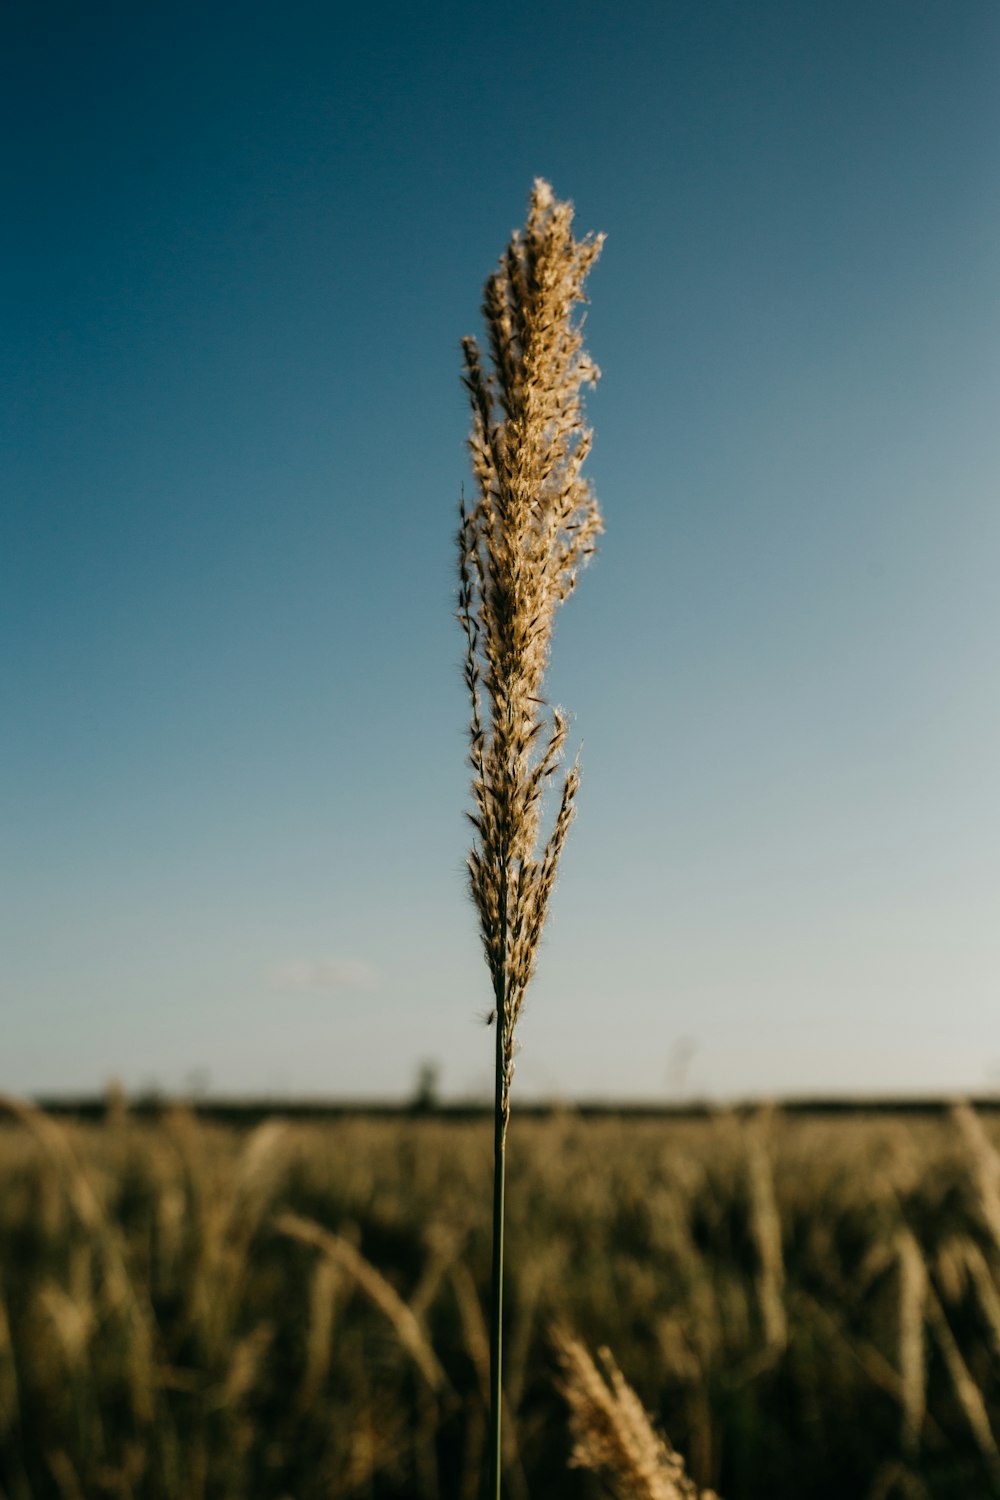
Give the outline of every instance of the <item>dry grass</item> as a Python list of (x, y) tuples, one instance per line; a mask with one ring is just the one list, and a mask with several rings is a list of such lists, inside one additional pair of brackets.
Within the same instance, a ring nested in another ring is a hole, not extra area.
[(544, 842), (540, 835), (543, 796), (563, 757), (567, 720), (557, 708), (547, 724), (543, 687), (556, 608), (569, 596), (602, 528), (597, 502), (581, 471), (593, 436), (583, 423), (581, 388), (595, 383), (600, 372), (584, 350), (575, 306), (584, 300), (583, 285), (604, 241), (599, 235), (574, 240), (572, 204), (555, 200), (548, 184), (536, 179), (524, 230), (515, 234), (485, 288), (482, 309), (488, 337), (488, 360), (473, 337), (463, 339), (464, 379), (471, 401), (473, 425), (469, 443), (478, 496), (468, 508), (463, 500), (458, 538), (459, 576), (458, 616), (466, 638), (465, 680), (471, 696), (470, 749), (475, 840), (468, 858), (470, 885), (493, 985), (500, 1042), (501, 1115), (506, 1126), (514, 1052), (514, 1030), (532, 972), (579, 781), (576, 766), (564, 777), (554, 825)]
[[(126, 1118), (109, 1127), (62, 1126), (23, 1111), (0, 1130), (0, 1492), (6, 1500), (132, 1497), (141, 1500), (478, 1500), (484, 1464), (488, 1372), (484, 1314), (491, 1230), (480, 1184), (490, 1159), (490, 1126), (407, 1119), (231, 1131), (178, 1114), (153, 1125)], [(591, 1347), (607, 1345), (684, 1460), (693, 1482), (733, 1500), (966, 1499), (1000, 1495), (995, 1441), (1000, 1400), (1000, 1263), (979, 1181), (998, 1134), (991, 1117), (980, 1117), (979, 1161), (968, 1151), (968, 1129), (942, 1119), (789, 1118), (656, 1121), (579, 1120), (568, 1114), (550, 1121), (518, 1120), (510, 1215), (509, 1493), (563, 1500), (597, 1495), (597, 1476), (566, 1468), (571, 1447), (547, 1330), (555, 1321), (579, 1331)], [(784, 1343), (772, 1305), (784, 1309)]]
[(555, 199), (547, 182), (535, 180), (525, 230), (515, 232), (497, 269), (486, 281), (482, 308), (488, 339), (487, 359), (471, 336), (463, 340), (464, 380), (472, 406), (471, 458), (479, 497), (468, 509), (463, 496), (458, 540), (458, 616), (466, 638), (465, 680), (471, 697), (470, 750), (475, 838), (468, 857), (469, 881), (494, 992), (495, 1073), (492, 1267), (489, 1324), (490, 1368), (489, 1495), (501, 1500), (504, 1319), (505, 1157), (516, 1026), (533, 970), (579, 783), (576, 765), (564, 776), (558, 809), (547, 837), (541, 831), (543, 795), (561, 763), (566, 737), (566, 718), (556, 709), (547, 723), (543, 687), (556, 608), (569, 596), (602, 528), (596, 500), (581, 471), (592, 437), (583, 425), (581, 391), (600, 373), (584, 351), (576, 310), (588, 272), (601, 249), (601, 237), (573, 238), (573, 205)]
[(372, 1304), (386, 1317), (401, 1345), (412, 1358), (431, 1391), (438, 1395), (448, 1387), (447, 1378), (411, 1307), (404, 1302), (389, 1282), (343, 1237), (332, 1233), (314, 1222), (294, 1214), (283, 1213), (274, 1222), (279, 1232), (319, 1250), (331, 1264), (346, 1270)]
[(683, 1460), (655, 1428), (636, 1394), (624, 1378), (608, 1349), (599, 1351), (605, 1374), (600, 1372), (583, 1345), (564, 1331), (554, 1330), (553, 1339), (562, 1372), (560, 1389), (569, 1408), (572, 1443), (570, 1466), (589, 1470), (604, 1478), (616, 1500), (719, 1500), (713, 1492), (700, 1490), (687, 1474)]
[(897, 1234), (897, 1249), (899, 1265), (899, 1362), (902, 1385), (902, 1440), (904, 1451), (912, 1455), (918, 1449), (926, 1412), (926, 1364), (925, 1327), (928, 1281), (925, 1264), (918, 1244), (909, 1230), (902, 1227)]

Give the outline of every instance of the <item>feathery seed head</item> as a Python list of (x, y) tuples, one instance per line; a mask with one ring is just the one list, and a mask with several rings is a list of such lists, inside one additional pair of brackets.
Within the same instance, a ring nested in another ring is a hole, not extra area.
[(654, 1427), (638, 1397), (625, 1379), (607, 1348), (600, 1351), (603, 1375), (582, 1343), (564, 1330), (554, 1329), (552, 1337), (562, 1374), (560, 1389), (568, 1405), (573, 1446), (569, 1464), (601, 1474), (616, 1500), (719, 1500), (711, 1491), (702, 1491), (688, 1475), (681, 1457)]
[(580, 779), (575, 765), (565, 778), (556, 819), (539, 855), (543, 789), (561, 763), (567, 732), (566, 718), (557, 710), (547, 720), (542, 690), (556, 607), (568, 597), (603, 528), (597, 501), (581, 470), (593, 436), (583, 423), (582, 387), (596, 383), (600, 371), (584, 350), (576, 304), (584, 302), (583, 284), (602, 247), (603, 236), (572, 237), (572, 204), (556, 200), (547, 182), (535, 180), (525, 227), (516, 233), (484, 289), (482, 309), (487, 335), (487, 356), (473, 337), (463, 338), (463, 379), (473, 411), (469, 447), (479, 498), (460, 507), (458, 617), (467, 638), (464, 675), (472, 703), (469, 762), (472, 768), (475, 842), (468, 861), (471, 895), (479, 913), (483, 945), (494, 986), (505, 1057), (504, 1122), (508, 1114), (514, 1028), (534, 966), (538, 943)]

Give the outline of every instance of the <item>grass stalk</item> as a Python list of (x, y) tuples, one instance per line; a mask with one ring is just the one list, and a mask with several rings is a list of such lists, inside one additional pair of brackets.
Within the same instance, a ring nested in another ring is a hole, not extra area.
[(489, 1452), (490, 1462), (489, 1495), (492, 1500), (500, 1500), (501, 1490), (502, 1388), (502, 1357), (504, 1229), (506, 1161), (506, 1132), (502, 1106), (503, 1048), (502, 1007), (498, 1002), (498, 1023), (496, 1029), (496, 1091), (494, 1111), (494, 1168), (492, 1222), (492, 1250), (490, 1316), (490, 1413)]
[(597, 502), (580, 471), (592, 439), (582, 420), (581, 388), (596, 381), (599, 372), (584, 351), (575, 305), (583, 300), (583, 281), (601, 249), (601, 237), (573, 238), (571, 204), (555, 200), (547, 182), (535, 182), (525, 230), (515, 233), (497, 269), (486, 282), (482, 309), (489, 339), (486, 358), (473, 338), (463, 339), (464, 373), (473, 419), (469, 445), (479, 496), (468, 509), (463, 498), (458, 539), (459, 567), (458, 617), (466, 638), (465, 681), (471, 697), (470, 750), (475, 838), (468, 859), (469, 881), (494, 992), (495, 1052), (494, 1159), (490, 1337), (489, 1497), (499, 1500), (501, 1490), (503, 1275), (506, 1138), (514, 1060), (514, 1032), (536, 957), (579, 782), (575, 765), (564, 777), (557, 811), (546, 838), (541, 831), (543, 794), (561, 764), (567, 735), (566, 717), (556, 708), (548, 717), (542, 689), (556, 607), (568, 597), (602, 527)]

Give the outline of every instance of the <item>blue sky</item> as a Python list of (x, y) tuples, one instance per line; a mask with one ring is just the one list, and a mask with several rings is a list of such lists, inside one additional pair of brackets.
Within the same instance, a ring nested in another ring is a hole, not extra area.
[(491, 1070), (488, 982), (464, 885), (465, 706), (453, 604), (453, 539), (467, 425), (457, 340), (478, 327), (479, 291), (542, 174), (608, 242), (591, 279), (586, 341), (605, 374), (588, 407), (596, 436), (590, 468), (608, 528), (598, 558), (559, 620), (549, 685), (583, 745), (584, 785), (521, 1038), (516, 1090), (528, 1095), (646, 1096), (981, 1090), (1000, 1078), (1000, 700), (998, 696), (1000, 397), (1000, 13), (992, 3), (673, 3), (374, 6), (159, 3), (14, 5), (5, 25), (4, 435), (0, 615), (6, 647), (0, 708), (5, 881), (0, 909), (0, 1089), (23, 1092), (182, 1085), (196, 1072), (217, 1092), (406, 1096), (422, 1059), (437, 1061), (446, 1096), (485, 1093)]

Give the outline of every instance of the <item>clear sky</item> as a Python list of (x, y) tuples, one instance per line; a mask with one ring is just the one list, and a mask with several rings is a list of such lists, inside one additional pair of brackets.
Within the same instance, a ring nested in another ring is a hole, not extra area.
[(422, 1059), (438, 1062), (445, 1096), (486, 1093), (492, 1065), (488, 983), (463, 875), (468, 774), (453, 569), (457, 495), (468, 474), (458, 338), (479, 328), (479, 291), (542, 174), (608, 242), (590, 281), (587, 345), (605, 373), (587, 408), (596, 433), (590, 470), (607, 522), (600, 554), (558, 620), (550, 684), (583, 745), (584, 780), (537, 977), (523, 1020), (515, 1095), (666, 1096), (982, 1090), (1000, 1080), (1000, 301), (1000, 10), (992, 0), (601, 0), (367, 5), (13, 0), (4, 23), (2, 574), (0, 1088), (23, 1093), (207, 1081), (211, 1091), (405, 1097)]

